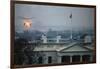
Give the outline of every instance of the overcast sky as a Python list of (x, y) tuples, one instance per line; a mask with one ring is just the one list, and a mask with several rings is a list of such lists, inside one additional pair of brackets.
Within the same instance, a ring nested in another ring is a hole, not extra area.
[[(20, 17), (27, 17), (29, 18), (33, 17), (32, 20), (32, 28), (31, 26), (30, 30), (37, 30), (46, 31), (50, 29), (57, 30), (71, 30), (69, 29), (73, 28), (73, 30), (91, 29), (93, 29), (94, 19), (94, 8), (87, 8), (71, 7), (65, 7), (53, 6), (37, 5), (20, 4), (16, 4), (15, 7), (15, 30), (18, 31), (22, 31), (24, 30), (23, 23), (23, 19)], [(72, 23), (71, 20), (70, 16), (72, 12)]]

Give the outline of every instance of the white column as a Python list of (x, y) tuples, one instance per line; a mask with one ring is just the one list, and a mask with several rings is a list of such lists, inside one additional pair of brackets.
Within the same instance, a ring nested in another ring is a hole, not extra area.
[(93, 60), (93, 56), (91, 54), (90, 58), (90, 62), (94, 61)]
[(80, 62), (82, 62), (82, 55), (80, 55)]
[(46, 56), (44, 56), (43, 64), (44, 62), (44, 64), (48, 64), (48, 57)]
[(72, 63), (72, 56), (70, 56), (70, 63)]
[(58, 63), (61, 63), (61, 56), (58, 56)]

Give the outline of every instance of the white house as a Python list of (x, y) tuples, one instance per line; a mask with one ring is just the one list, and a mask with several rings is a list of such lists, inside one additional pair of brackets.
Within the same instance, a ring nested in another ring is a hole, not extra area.
[(94, 48), (93, 43), (91, 41), (90, 37), (86, 37), (85, 40), (85, 42), (87, 42), (89, 38), (89, 42), (91, 42), (90, 44), (86, 45), (85, 43), (85, 46), (83, 42), (83, 45), (81, 42), (81, 44), (77, 42), (71, 41), (71, 43), (68, 39), (68, 42), (60, 42), (60, 40), (64, 40), (60, 37), (62, 36), (58, 36), (54, 39), (50, 39), (53, 40), (55, 40), (55, 42), (48, 42), (49, 38), (45, 37), (47, 36), (42, 36), (42, 40), (43, 42), (38, 46), (34, 48), (36, 49), (32, 50), (36, 52), (41, 52), (42, 54), (42, 56), (40, 56), (38, 61), (42, 64), (57, 63), (78, 63), (87, 62), (91, 62), (95, 61), (93, 60), (94, 54), (94, 50), (93, 52)]

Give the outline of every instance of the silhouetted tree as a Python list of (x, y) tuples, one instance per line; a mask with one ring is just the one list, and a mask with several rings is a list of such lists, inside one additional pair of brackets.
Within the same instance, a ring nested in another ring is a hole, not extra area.
[(42, 55), (41, 52), (37, 52), (33, 51), (35, 47), (39, 45), (39, 42), (35, 43), (31, 43), (33, 44), (31, 46), (26, 39), (20, 38), (15, 40), (14, 53), (14, 60), (16, 65), (21, 65), (25, 64), (23, 65), (33, 64), (37, 64), (38, 62), (39, 55), (40, 57)]
[(25, 43), (27, 43), (27, 40), (22, 38), (17, 39), (15, 40), (14, 49), (14, 60), (15, 64), (19, 65), (23, 63), (25, 54), (24, 54), (23, 50), (26, 46), (25, 47)]

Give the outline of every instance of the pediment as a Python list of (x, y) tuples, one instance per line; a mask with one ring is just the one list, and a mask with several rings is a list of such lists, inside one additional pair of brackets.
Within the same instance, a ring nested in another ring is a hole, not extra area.
[(81, 51), (91, 51), (91, 50), (81, 46), (77, 45), (73, 46), (72, 46), (68, 48), (62, 49), (61, 52), (69, 52), (78, 51), (76, 52)]

